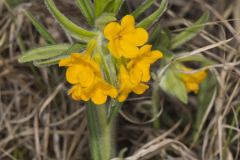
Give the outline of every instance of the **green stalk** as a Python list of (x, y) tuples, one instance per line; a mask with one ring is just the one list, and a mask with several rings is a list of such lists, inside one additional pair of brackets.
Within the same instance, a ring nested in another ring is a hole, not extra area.
[(109, 160), (115, 156), (115, 147), (113, 139), (114, 132), (113, 130), (115, 125), (113, 123), (114, 121), (111, 123), (108, 123), (107, 108), (107, 106), (105, 105), (98, 106), (92, 103), (93, 102), (88, 102), (87, 107), (88, 127), (89, 127), (90, 135), (90, 146), (92, 157), (93, 160)]

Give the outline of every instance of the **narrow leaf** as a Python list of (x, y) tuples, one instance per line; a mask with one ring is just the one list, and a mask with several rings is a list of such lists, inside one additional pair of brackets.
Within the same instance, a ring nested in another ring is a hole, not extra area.
[(180, 33), (173, 38), (172, 41), (171, 49), (174, 49), (180, 46), (193, 38), (203, 29), (204, 25), (208, 20), (209, 19), (209, 15), (208, 13), (204, 13), (196, 22), (185, 30)]
[(94, 0), (95, 8), (94, 7), (95, 11), (95, 16), (98, 17), (102, 15), (103, 13), (107, 13), (108, 12), (107, 9), (109, 6), (110, 5), (114, 3), (117, 3), (113, 0)]
[(182, 81), (174, 71), (173, 68), (169, 68), (168, 70), (162, 78), (160, 84), (159, 84), (162, 89), (166, 92), (176, 97), (181, 101), (186, 104), (188, 101), (188, 97), (186, 89), (184, 83)]
[(125, 0), (114, 0), (113, 5), (113, 14), (114, 12), (116, 16), (119, 11), (124, 1)]
[(63, 50), (64, 51), (71, 47), (71, 45), (69, 44), (60, 44), (56, 45), (52, 45), (38, 48), (34, 49), (31, 50), (22, 55), (18, 60), (21, 63), (30, 62), (30, 61), (46, 59), (53, 57), (59, 56), (59, 55), (63, 54)]
[(65, 58), (70, 56), (71, 55), (67, 55), (63, 54), (65, 55), (59, 55), (49, 59), (45, 60), (39, 60), (33, 61), (33, 64), (38, 67), (45, 67), (58, 64), (61, 59)]
[(114, 21), (116, 21), (117, 20), (113, 14), (114, 13), (105, 13), (103, 14), (99, 17), (96, 19), (95, 23), (95, 27), (101, 30), (105, 27), (107, 23)]
[(160, 5), (158, 9), (149, 16), (144, 19), (139, 23), (136, 25), (139, 27), (147, 28), (154, 24), (166, 10), (168, 5), (168, 0), (162, 0)]
[(71, 47), (66, 50), (63, 51), (61, 55), (58, 55), (54, 57), (48, 58), (50, 59), (38, 60), (34, 61), (34, 65), (38, 67), (44, 67), (53, 65), (58, 64), (60, 60), (69, 56), (70, 56), (71, 53), (78, 53), (82, 52), (85, 46), (86, 45), (78, 44), (73, 44)]
[(56, 19), (57, 20), (59, 24), (61, 24), (63, 28), (67, 31), (75, 38), (79, 40), (87, 42), (87, 41), (97, 35), (96, 34), (96, 33), (82, 28), (71, 21), (60, 12), (55, 5), (53, 1), (54, 0), (45, 0), (45, 2), (49, 10)]
[(108, 122), (107, 120), (108, 124), (112, 124), (111, 123), (116, 117), (117, 116), (122, 105), (123, 104), (117, 101), (115, 101), (113, 105), (114, 106), (110, 106), (110, 112), (108, 116)]
[(151, 35), (149, 39), (149, 43), (153, 45), (153, 49), (159, 49), (164, 53), (168, 53), (169, 51), (171, 40), (171, 34), (169, 30), (168, 29), (164, 29), (159, 25), (156, 26), (152, 28), (154, 29), (151, 31)]
[(76, 3), (79, 8), (89, 24), (92, 25), (94, 24), (94, 14), (93, 5), (91, 1), (89, 0), (75, 0)]
[(32, 23), (37, 30), (44, 39), (50, 44), (56, 44), (56, 42), (54, 38), (52, 36), (42, 24), (36, 20), (34, 16), (30, 13), (30, 12), (26, 11), (24, 12), (27, 17)]
[(131, 13), (135, 18), (139, 17), (142, 13), (150, 7), (156, 0), (147, 0), (141, 4), (138, 8)]
[(94, 7), (95, 11), (95, 15), (96, 17), (100, 16), (101, 12), (102, 13), (104, 6), (104, 2), (105, 4), (104, 0), (94, 0), (95, 9)]
[(193, 144), (195, 144), (197, 142), (200, 135), (203, 127), (206, 122), (208, 116), (213, 106), (213, 103), (211, 103), (215, 100), (213, 98), (216, 94), (216, 85), (217, 83), (215, 78), (213, 75), (209, 74), (209, 75), (203, 82), (200, 87), (200, 91), (197, 97), (198, 99), (198, 103), (197, 114), (195, 120), (194, 128), (193, 133)]
[(177, 60), (177, 62), (186, 62), (191, 61), (192, 62), (193, 61), (198, 62), (202, 62), (200, 63), (204, 66), (216, 64), (217, 63), (201, 55), (193, 55), (191, 56), (190, 56)]

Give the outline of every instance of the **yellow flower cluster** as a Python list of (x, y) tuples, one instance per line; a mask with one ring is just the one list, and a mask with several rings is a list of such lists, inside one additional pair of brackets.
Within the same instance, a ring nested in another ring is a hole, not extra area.
[(130, 92), (134, 92), (136, 94), (141, 94), (146, 91), (145, 90), (149, 88), (147, 84), (144, 84), (150, 80), (150, 65), (160, 58), (162, 57), (162, 53), (156, 50), (155, 51), (151, 51), (151, 45), (143, 45), (139, 50), (138, 55), (136, 58), (132, 59), (128, 62), (126, 66), (122, 65), (120, 66), (119, 79), (120, 87), (118, 100), (121, 102), (125, 100), (128, 96)]
[[(132, 15), (126, 15), (121, 21), (121, 23), (111, 22), (104, 27), (104, 37), (108, 40), (107, 47), (110, 53), (115, 59), (116, 64), (115, 68), (117, 75), (109, 75), (112, 76), (117, 76), (118, 84), (114, 86), (105, 81), (105, 70), (101, 70), (100, 65), (102, 66), (101, 62), (97, 62), (91, 57), (92, 53), (86, 53), (89, 52), (95, 52), (92, 48), (86, 49), (85, 53), (72, 53), (70, 57), (62, 59), (59, 63), (59, 66), (67, 67), (66, 76), (67, 81), (74, 86), (68, 91), (74, 100), (78, 100), (89, 101), (90, 99), (96, 104), (102, 104), (107, 101), (107, 97), (116, 98), (121, 102), (125, 101), (129, 94), (129, 93), (133, 92), (137, 94), (141, 94), (150, 87), (146, 84), (150, 79), (150, 65), (162, 57), (162, 52), (155, 50), (151, 51), (152, 45), (144, 45), (148, 39), (148, 34), (146, 30), (142, 28), (135, 28), (135, 21)], [(95, 57), (99, 56), (99, 52), (96, 52)]]
[(69, 90), (69, 94), (72, 95), (73, 100), (80, 100), (87, 101), (90, 99), (96, 104), (102, 104), (106, 102), (108, 96), (113, 97), (111, 98), (116, 98), (117, 94), (117, 90), (111, 85), (105, 82), (105, 80), (103, 79), (99, 65), (94, 61), (91, 58), (88, 54), (71, 53), (71, 57), (63, 59), (60, 61), (59, 66), (63, 66), (67, 67), (66, 76), (67, 81), (74, 86)]
[(121, 23), (116, 22), (112, 22), (107, 25), (104, 30), (104, 36), (109, 40), (108, 47), (111, 54), (117, 59), (121, 59), (122, 63), (120, 64), (118, 77), (119, 83), (119, 91), (118, 100), (121, 102), (125, 101), (129, 94), (129, 93), (133, 92), (137, 94), (141, 94), (150, 87), (144, 83), (150, 81), (150, 65), (160, 58), (162, 57), (162, 53), (156, 50), (151, 52), (151, 45), (144, 45), (148, 39), (148, 34), (146, 30), (142, 28), (135, 28), (135, 22), (134, 17), (130, 15), (126, 15), (126, 16), (122, 18)]
[[(184, 83), (186, 88), (188, 92), (195, 92), (193, 93), (197, 94), (199, 90), (199, 86), (201, 82), (205, 79), (207, 75), (207, 71), (203, 70), (205, 71), (201, 71), (194, 73), (189, 74), (185, 73), (180, 73), (180, 77)], [(184, 71), (192, 71), (193, 69), (192, 69), (184, 66), (180, 68)]]

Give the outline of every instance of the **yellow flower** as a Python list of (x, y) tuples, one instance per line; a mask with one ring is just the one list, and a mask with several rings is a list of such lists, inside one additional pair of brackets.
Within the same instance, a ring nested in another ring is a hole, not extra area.
[(119, 73), (119, 80), (120, 86), (118, 100), (121, 102), (125, 100), (128, 96), (130, 92), (133, 92), (137, 94), (141, 94), (146, 91), (145, 90), (149, 88), (144, 82), (148, 82), (150, 79), (150, 65), (163, 56), (161, 52), (156, 50), (152, 51), (151, 50), (152, 45), (143, 45), (139, 50), (136, 57), (132, 59), (128, 62), (126, 67), (123, 65), (120, 66)]
[(141, 82), (141, 80), (139, 76), (137, 75), (140, 73), (132, 71), (132, 73), (129, 73), (125, 67), (123, 66), (125, 65), (121, 65), (120, 67), (119, 76), (119, 82), (121, 83), (120, 86), (118, 98), (118, 101), (121, 102), (125, 101), (128, 96), (131, 92), (133, 92), (137, 94), (141, 94), (145, 92), (145, 90), (149, 88), (149, 86)]
[(70, 57), (68, 58), (63, 59), (59, 62), (59, 66), (63, 66), (68, 67), (66, 73), (66, 78), (69, 83), (73, 85), (73, 87), (69, 90), (69, 94), (71, 95), (74, 100), (80, 100), (87, 101), (90, 99), (96, 104), (102, 104), (106, 102), (107, 98), (107, 96), (114, 98), (117, 96), (117, 90), (111, 85), (104, 81), (101, 72), (99, 65), (94, 61), (91, 59), (89, 55), (76, 53), (72, 53)]
[[(205, 79), (207, 75), (207, 71), (203, 70), (205, 71), (201, 71), (194, 73), (190, 74), (184, 73), (180, 73), (180, 77), (184, 83), (186, 88), (188, 92), (195, 92), (193, 93), (197, 94), (199, 90), (199, 86), (201, 82)], [(183, 66), (185, 67), (181, 67), (182, 70), (185, 71), (190, 71), (194, 70), (190, 68)]]
[(108, 23), (104, 29), (104, 33), (105, 37), (109, 40), (108, 47), (109, 51), (117, 58), (123, 57), (128, 58), (133, 58), (137, 56), (138, 52), (138, 47), (143, 45), (147, 42), (148, 38), (148, 34), (146, 30), (142, 28), (135, 28), (135, 22), (134, 17), (130, 15), (125, 15), (122, 19), (120, 24), (116, 22), (112, 22)]
[(145, 45), (140, 48), (140, 49), (137, 57), (131, 60), (127, 65), (127, 69), (131, 70), (129, 71), (131, 72), (138, 73), (138, 76), (141, 77), (141, 81), (144, 82), (148, 82), (150, 79), (150, 65), (162, 57), (164, 55), (159, 51), (157, 50), (151, 51), (152, 46), (150, 45)]

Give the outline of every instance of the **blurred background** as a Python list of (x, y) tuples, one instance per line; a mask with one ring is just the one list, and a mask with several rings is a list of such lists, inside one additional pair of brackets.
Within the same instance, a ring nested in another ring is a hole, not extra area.
[[(173, 34), (178, 33), (195, 21), (207, 10), (210, 14), (209, 22), (205, 23), (205, 29), (199, 33), (196, 37), (175, 51), (190, 51), (202, 49), (205, 56), (217, 63), (210, 68), (217, 82), (207, 81), (214, 84), (207, 87), (205, 94), (196, 95), (190, 93), (188, 104), (184, 104), (174, 97), (167, 94), (161, 90), (157, 95), (161, 107), (159, 117), (159, 127), (155, 128), (152, 123), (146, 123), (152, 119), (151, 109), (153, 86), (142, 97), (131, 95), (123, 107), (117, 123), (116, 139), (118, 151), (130, 159), (156, 160), (162, 159), (177, 160), (187, 159), (191, 160), (196, 159), (210, 160), (217, 159), (240, 159), (239, 152), (239, 140), (240, 132), (238, 123), (240, 119), (240, 79), (240, 69), (239, 65), (240, 45), (239, 33), (240, 29), (240, 0), (169, 0), (168, 9), (157, 23), (163, 28), (167, 29)], [(24, 10), (30, 11), (48, 30), (58, 42), (73, 42), (74, 40), (63, 31), (48, 11), (42, 0), (0, 0), (0, 160), (86, 160), (91, 159), (88, 144), (88, 137), (87, 124), (84, 104), (80, 102), (75, 102), (66, 94), (70, 86), (65, 82), (64, 71), (56, 66), (37, 68), (30, 63), (20, 64), (17, 60), (20, 55), (29, 49), (45, 45), (45, 41), (36, 30), (29, 19), (24, 14)], [(58, 7), (66, 16), (76, 23), (87, 28), (88, 26), (73, 0), (55, 0)], [(143, 0), (126, 0), (122, 8), (129, 11), (134, 10)], [(155, 5), (145, 13), (145, 17), (159, 6), (160, 1), (156, 1)], [(213, 49), (207, 50), (204, 47), (210, 45), (217, 45)], [(224, 42), (230, 38), (234, 38), (228, 43), (218, 44), (218, 42)], [(152, 70), (157, 70), (158, 64)], [(123, 16), (120, 12), (119, 19)]]

